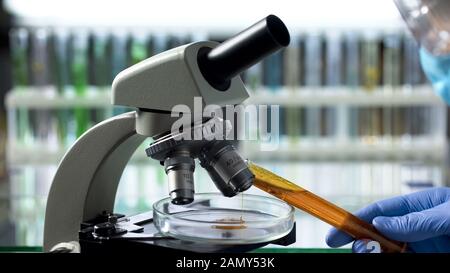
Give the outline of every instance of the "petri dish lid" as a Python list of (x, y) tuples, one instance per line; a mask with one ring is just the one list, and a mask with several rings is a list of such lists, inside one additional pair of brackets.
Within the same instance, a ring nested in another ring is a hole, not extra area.
[(153, 204), (153, 217), (155, 226), (162, 234), (183, 240), (198, 242), (218, 244), (250, 244), (267, 242), (278, 239), (288, 234), (294, 226), (294, 211), (293, 207), (278, 199), (255, 195), (244, 194), (232, 198), (226, 197), (219, 193), (202, 193), (195, 194), (193, 203), (186, 205), (172, 205), (170, 198), (165, 198)]

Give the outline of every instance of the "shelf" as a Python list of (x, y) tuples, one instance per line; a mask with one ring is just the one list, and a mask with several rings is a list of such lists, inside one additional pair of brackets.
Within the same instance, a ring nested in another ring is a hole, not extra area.
[[(242, 142), (240, 148), (240, 152), (243, 157), (253, 160), (282, 161), (332, 161), (336, 160), (345, 161), (356, 161), (360, 160), (371, 161), (396, 161), (421, 160), (435, 162), (443, 162), (447, 154), (447, 144), (429, 140), (430, 145), (425, 143), (408, 145), (402, 144), (374, 144), (372, 145), (357, 143), (340, 144), (336, 145), (331, 142), (312, 142), (302, 145), (289, 145), (282, 143), (274, 151), (261, 151), (261, 144), (249, 142)], [(7, 160), (9, 164), (19, 165), (34, 164), (38, 165), (57, 164), (62, 158), (65, 153), (65, 149), (50, 149), (42, 145), (37, 144), (32, 146), (8, 145), (7, 152)], [(131, 161), (136, 164), (148, 164), (154, 162), (145, 155), (144, 148), (138, 149), (133, 156)]]
[(78, 96), (73, 92), (67, 92), (67, 95), (61, 95), (52, 87), (47, 87), (39, 89), (37, 88), (30, 87), (26, 88), (23, 88), (19, 90), (15, 89), (6, 95), (5, 103), (7, 109), (25, 108), (36, 109), (65, 109), (75, 107), (98, 108), (112, 107), (111, 100), (111, 95), (109, 90), (100, 90), (94, 87), (91, 87), (86, 90), (86, 96)]
[[(444, 103), (434, 93), (430, 86), (419, 86), (412, 89), (402, 88), (393, 92), (388, 92), (383, 89), (378, 89), (371, 91), (357, 90), (353, 90), (346, 88), (320, 88), (316, 89), (300, 88), (290, 89), (284, 88), (274, 91), (266, 89), (259, 89), (255, 92), (251, 92), (250, 98), (244, 104), (268, 104), (284, 106), (323, 106), (342, 105), (365, 106), (400, 106), (429, 105), (444, 106)], [(68, 95), (59, 95), (54, 88), (50, 87), (39, 89), (31, 87), (18, 90), (14, 90), (6, 95), (6, 105), (7, 109), (23, 108), (38, 109), (61, 109), (75, 107), (98, 108), (103, 108), (112, 107), (111, 102), (111, 93), (107, 90), (99, 90), (93, 86), (87, 89), (86, 96), (77, 96), (72, 92), (68, 92)]]
[(370, 144), (353, 143), (345, 144), (335, 144), (330, 141), (328, 144), (318, 142), (315, 144), (312, 142), (307, 145), (281, 145), (273, 151), (261, 151), (261, 144), (255, 143), (250, 143), (242, 147), (242, 154), (251, 159), (256, 160), (279, 161), (332, 161), (336, 160), (345, 161), (357, 161), (361, 160), (368, 161), (409, 161), (420, 160), (434, 162), (444, 162), (447, 154), (447, 144), (443, 143), (439, 144), (429, 139), (428, 144), (424, 143), (418, 144)]
[[(285, 141), (273, 152), (261, 152), (259, 143), (246, 142), (241, 145), (242, 156), (253, 159), (311, 161), (318, 160), (367, 160), (388, 161), (411, 160), (426, 160), (436, 162), (445, 162), (447, 151), (447, 145), (440, 131), (438, 135), (412, 142), (404, 141), (383, 141), (373, 144), (350, 140), (343, 142), (314, 140), (309, 142), (299, 138), (297, 142)], [(297, 107), (335, 105), (375, 106), (401, 106), (424, 105), (434, 106), (444, 109), (445, 105), (433, 92), (430, 86), (419, 86), (412, 88), (402, 88), (394, 92), (388, 92), (383, 89), (377, 89), (370, 92), (345, 88), (325, 88), (313, 89), (299, 88), (291, 89), (285, 88), (275, 91), (270, 91), (266, 89), (257, 89), (245, 103), (266, 104), (266, 103)], [(17, 89), (7, 94), (6, 103), (8, 109), (24, 108), (41, 109), (56, 109), (78, 107), (113, 107), (110, 103), (110, 93), (106, 88), (101, 90), (94, 87), (89, 87), (86, 96), (80, 97), (75, 96), (73, 91), (63, 96), (59, 95), (54, 88), (49, 87), (40, 89), (32, 88)], [(65, 149), (52, 147), (47, 149), (45, 145), (34, 144), (26, 146), (17, 145), (8, 149), (8, 161), (13, 164), (55, 164), (64, 156)], [(132, 160), (136, 162), (144, 162), (148, 165), (148, 159), (143, 152), (137, 154)]]
[[(7, 160), (8, 164), (13, 165), (54, 165), (59, 163), (63, 157), (67, 150), (61, 148), (60, 150), (56, 148), (52, 149), (47, 148), (43, 145), (36, 144), (31, 146), (11, 145), (7, 145)], [(157, 163), (157, 162), (147, 157), (144, 149), (140, 149), (138, 148), (135, 153), (131, 159), (131, 162), (135, 164), (138, 163), (146, 164), (150, 164), (153, 162)]]
[(290, 89), (286, 88), (282, 88), (278, 90), (274, 90), (262, 89), (252, 93), (250, 97), (244, 104), (268, 104), (284, 106), (324, 106), (341, 105), (364, 106), (409, 106), (430, 105), (443, 106), (444, 104), (440, 98), (435, 94), (430, 86), (419, 86), (412, 89), (404, 87), (394, 91), (388, 91), (384, 89), (377, 89), (370, 91), (366, 91), (361, 89), (353, 90), (346, 88), (320, 88), (316, 89), (296, 88)]

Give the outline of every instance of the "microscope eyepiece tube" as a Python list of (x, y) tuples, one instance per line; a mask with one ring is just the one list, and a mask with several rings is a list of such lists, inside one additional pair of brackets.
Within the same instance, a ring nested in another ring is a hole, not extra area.
[(270, 15), (263, 19), (212, 49), (205, 48), (199, 51), (198, 58), (199, 67), (206, 80), (214, 87), (219, 90), (224, 91), (230, 86), (230, 79), (247, 69), (269, 55), (288, 45), (290, 41), (290, 35), (288, 30), (284, 23), (276, 15)]
[(176, 156), (174, 157), (167, 158), (164, 162), (165, 171), (168, 177), (169, 193), (173, 204), (179, 205), (183, 205), (191, 203), (194, 199), (194, 178), (193, 174), (195, 169), (195, 163), (194, 159), (188, 156)]

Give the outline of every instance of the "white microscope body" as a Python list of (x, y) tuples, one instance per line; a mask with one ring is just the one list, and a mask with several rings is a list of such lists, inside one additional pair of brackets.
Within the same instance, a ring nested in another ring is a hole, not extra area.
[[(169, 193), (174, 204), (183, 204), (192, 202), (193, 194), (193, 172), (195, 167), (194, 158), (199, 158), (203, 167), (207, 169), (213, 180), (225, 196), (232, 196), (249, 188), (253, 177), (243, 160), (238, 156), (233, 146), (225, 141), (176, 142), (171, 135), (171, 127), (176, 118), (171, 116), (172, 108), (176, 105), (183, 104), (194, 110), (194, 97), (201, 97), (204, 105), (216, 104), (222, 107), (242, 103), (249, 95), (241, 79), (238, 74), (261, 59), (285, 46), (289, 43), (289, 34), (283, 23), (275, 16), (271, 15), (221, 44), (214, 42), (196, 42), (175, 48), (149, 58), (119, 73), (112, 84), (112, 104), (133, 107), (138, 110), (112, 117), (98, 124), (83, 134), (73, 145), (60, 162), (49, 193), (46, 210), (44, 233), (44, 250), (49, 251), (56, 245), (64, 242), (77, 241), (81, 223), (90, 220), (103, 213), (112, 213), (118, 184), (124, 169), (133, 153), (148, 136), (155, 141), (146, 152), (149, 156), (163, 163), (169, 179)], [(222, 162), (231, 158), (237, 158), (233, 166), (223, 173)], [(201, 113), (191, 113), (197, 119), (192, 122), (198, 126), (204, 126), (205, 122)]]

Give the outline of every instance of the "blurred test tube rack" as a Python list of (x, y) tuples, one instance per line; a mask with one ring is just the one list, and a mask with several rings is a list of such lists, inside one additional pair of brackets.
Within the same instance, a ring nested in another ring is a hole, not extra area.
[[(332, 34), (328, 31), (306, 30), (293, 33), (291, 45), (285, 50), (252, 67), (242, 76), (251, 95), (245, 104), (280, 105), (279, 143), (275, 151), (262, 151), (259, 141), (244, 141), (240, 143), (242, 155), (263, 165), (278, 173), (302, 184), (306, 188), (349, 208), (354, 208), (377, 199), (427, 187), (447, 185), (447, 108), (433, 92), (421, 70), (415, 41), (402, 29), (386, 31), (379, 29), (357, 31), (343, 29)], [(201, 35), (190, 33), (156, 33), (130, 30), (110, 31), (94, 29), (21, 27), (11, 31), (14, 88), (8, 94), (6, 100), (8, 127), (7, 159), (11, 170), (12, 190), (15, 195), (39, 193), (37, 203), (43, 208), (50, 183), (59, 161), (70, 146), (85, 130), (105, 119), (132, 109), (113, 107), (110, 103), (110, 85), (116, 74), (123, 69), (151, 56), (176, 46), (199, 40), (223, 40), (228, 37), (219, 33)], [(133, 157), (120, 185), (117, 204), (120, 212), (136, 212), (151, 208), (152, 202), (167, 194), (163, 169), (146, 157), (143, 151), (146, 143)], [(205, 172), (199, 171), (196, 180), (197, 191), (214, 191)], [(32, 202), (25, 198), (23, 206), (14, 206), (21, 214), (33, 209)]]

